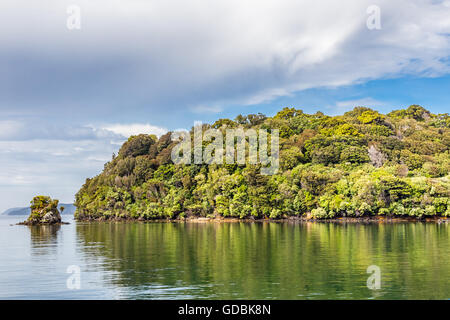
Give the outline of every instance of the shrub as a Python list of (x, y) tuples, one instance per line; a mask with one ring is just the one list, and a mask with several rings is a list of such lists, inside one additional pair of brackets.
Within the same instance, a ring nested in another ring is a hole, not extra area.
[(327, 211), (324, 209), (320, 207), (318, 208), (316, 208), (311, 211), (311, 215), (316, 219), (324, 219), (328, 217)]

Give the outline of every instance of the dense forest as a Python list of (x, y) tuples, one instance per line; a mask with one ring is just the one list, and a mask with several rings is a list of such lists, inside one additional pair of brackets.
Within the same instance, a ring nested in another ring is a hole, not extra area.
[(280, 169), (276, 175), (261, 175), (260, 165), (216, 164), (172, 164), (171, 152), (176, 143), (168, 133), (160, 137), (142, 134), (130, 137), (98, 176), (88, 179), (76, 195), (76, 219), (173, 219), (189, 217), (211, 217), (266, 218), (275, 219), (291, 217), (300, 217), (320, 219), (339, 217), (390, 216), (423, 218), (427, 216), (450, 216), (450, 182), (449, 178), (450, 158), (450, 116), (446, 114), (435, 115), (418, 105), (413, 105), (406, 109), (397, 110), (385, 115), (365, 107), (357, 107), (341, 116), (327, 116), (320, 112), (308, 114), (294, 108), (284, 108), (273, 117), (267, 117), (262, 114), (239, 115), (234, 120), (220, 119), (213, 124), (203, 124), (203, 130), (214, 128), (222, 130), (239, 127), (271, 130), (278, 129), (280, 138)]

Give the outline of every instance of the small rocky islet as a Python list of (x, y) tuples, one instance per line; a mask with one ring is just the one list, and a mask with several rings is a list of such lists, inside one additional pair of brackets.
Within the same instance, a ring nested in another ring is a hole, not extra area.
[(66, 222), (62, 222), (60, 210), (63, 211), (64, 207), (62, 206), (58, 209), (59, 200), (50, 198), (49, 196), (35, 196), (30, 203), (31, 213), (27, 220), (17, 224), (22, 225), (44, 225), (65, 224), (69, 224)]

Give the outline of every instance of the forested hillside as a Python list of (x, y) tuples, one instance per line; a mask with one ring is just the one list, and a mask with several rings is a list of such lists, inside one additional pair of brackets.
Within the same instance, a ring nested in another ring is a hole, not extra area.
[(131, 137), (122, 146), (117, 156), (105, 165), (102, 173), (86, 182), (76, 196), (76, 218), (81, 219), (110, 218), (116, 217), (141, 219), (180, 218), (190, 216), (212, 217), (217, 216), (247, 218), (281, 218), (291, 216), (301, 216), (315, 218), (354, 217), (375, 215), (424, 217), (429, 216), (450, 216), (450, 183), (449, 179), (450, 157), (450, 118), (448, 114), (435, 115), (416, 104), (406, 109), (394, 111), (386, 115), (364, 107), (358, 107), (344, 115), (331, 117), (321, 113), (307, 114), (293, 108), (285, 108), (272, 117), (267, 117), (261, 114), (240, 116), (233, 120), (221, 119), (210, 125), (203, 125), (204, 129), (213, 128), (222, 129), (239, 127), (271, 130), (280, 129), (280, 169), (276, 175), (269, 176), (261, 175), (258, 165), (239, 165), (235, 164), (213, 165), (174, 165), (171, 161), (171, 151), (175, 144), (169, 133), (158, 138), (152, 135), (140, 135)]

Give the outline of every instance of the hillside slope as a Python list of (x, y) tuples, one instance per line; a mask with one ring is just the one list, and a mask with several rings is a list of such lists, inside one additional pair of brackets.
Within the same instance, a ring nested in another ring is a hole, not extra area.
[(235, 164), (215, 165), (174, 165), (171, 160), (171, 151), (175, 144), (170, 138), (170, 133), (157, 138), (151, 135), (132, 136), (124, 143), (117, 156), (105, 164), (104, 171), (96, 177), (88, 179), (76, 195), (76, 217), (80, 219), (113, 218), (117, 217), (137, 219), (176, 218), (191, 216), (210, 216), (269, 218), (306, 215), (313, 218), (354, 217), (376, 215), (403, 216), (450, 216), (449, 198), (450, 194), (449, 170), (450, 166), (450, 118), (448, 114), (436, 115), (419, 106), (413, 105), (406, 109), (394, 111), (384, 115), (368, 108), (358, 107), (344, 115), (331, 117), (319, 112), (311, 115), (293, 108), (285, 108), (272, 117), (267, 117), (261, 114), (244, 116), (240, 115), (234, 120), (221, 119), (210, 125), (204, 125), (202, 129), (217, 128), (222, 130), (239, 127), (261, 129), (280, 129), (280, 170), (276, 175), (268, 176), (260, 175), (260, 165), (239, 165)]

